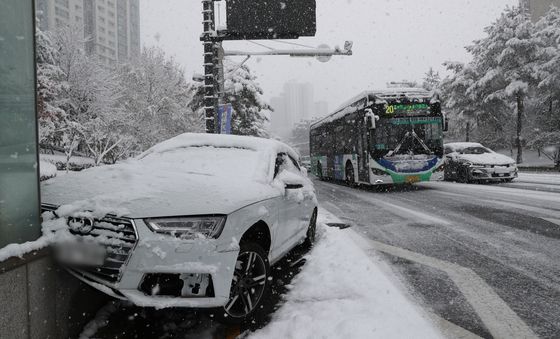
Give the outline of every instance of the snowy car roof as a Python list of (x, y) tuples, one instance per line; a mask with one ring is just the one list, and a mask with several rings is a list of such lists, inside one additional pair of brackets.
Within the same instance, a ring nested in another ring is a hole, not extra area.
[(233, 135), (213, 134), (191, 133), (185, 133), (157, 144), (140, 155), (137, 159), (141, 159), (151, 154), (158, 153), (162, 153), (176, 150), (181, 148), (198, 147), (235, 148), (240, 148), (263, 152), (287, 153), (295, 159), (299, 159), (299, 154), (289, 146), (277, 140), (254, 137)]

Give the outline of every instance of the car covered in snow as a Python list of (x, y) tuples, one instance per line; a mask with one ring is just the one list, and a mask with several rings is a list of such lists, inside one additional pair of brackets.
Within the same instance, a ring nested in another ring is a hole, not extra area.
[(502, 181), (509, 182), (518, 176), (518, 169), (515, 161), (509, 157), (495, 152), (479, 143), (465, 142), (458, 142), (444, 144), (445, 163), (444, 176), (444, 180), (449, 181), (457, 181), (466, 183), (476, 181)]
[(252, 317), (265, 301), (271, 287), (270, 266), (300, 244), (310, 245), (314, 242), (317, 216), (317, 203), (312, 183), (298, 161), (298, 154), (290, 147), (278, 141), (258, 138), (225, 135), (183, 134), (153, 147), (136, 158), (114, 165), (93, 168), (48, 180), (42, 184), (43, 227), (49, 229), (67, 229), (69, 238), (55, 247), (57, 256), (73, 275), (97, 289), (119, 299), (128, 300), (139, 306), (162, 308), (168, 307), (215, 308), (217, 317), (227, 322), (240, 322)]

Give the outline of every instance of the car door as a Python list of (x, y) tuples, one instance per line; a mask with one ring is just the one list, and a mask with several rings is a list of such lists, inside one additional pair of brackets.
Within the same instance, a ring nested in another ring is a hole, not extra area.
[[(281, 255), (291, 249), (301, 234), (302, 223), (305, 199), (302, 200), (298, 198), (303, 194), (302, 188), (292, 188), (285, 188), (285, 194), (279, 199), (278, 214), (278, 226), (275, 231), (275, 235), (277, 248), (277, 255)], [(303, 175), (298, 164), (297, 168), (294, 160), (284, 153), (277, 154), (275, 169), (275, 180), (284, 170), (299, 175)]]

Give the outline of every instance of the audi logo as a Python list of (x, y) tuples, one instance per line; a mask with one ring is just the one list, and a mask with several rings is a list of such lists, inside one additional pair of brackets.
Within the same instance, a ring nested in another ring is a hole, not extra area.
[(68, 219), (67, 224), (71, 231), (78, 234), (86, 235), (90, 234), (93, 229), (94, 225), (94, 220), (90, 218), (76, 218), (72, 217)]

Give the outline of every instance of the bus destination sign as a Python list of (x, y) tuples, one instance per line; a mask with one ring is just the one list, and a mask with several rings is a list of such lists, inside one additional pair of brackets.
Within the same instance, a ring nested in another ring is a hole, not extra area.
[(405, 113), (411, 115), (421, 114), (430, 112), (430, 105), (425, 103), (414, 103), (412, 104), (392, 104), (386, 105), (385, 110), (386, 115), (400, 114)]

